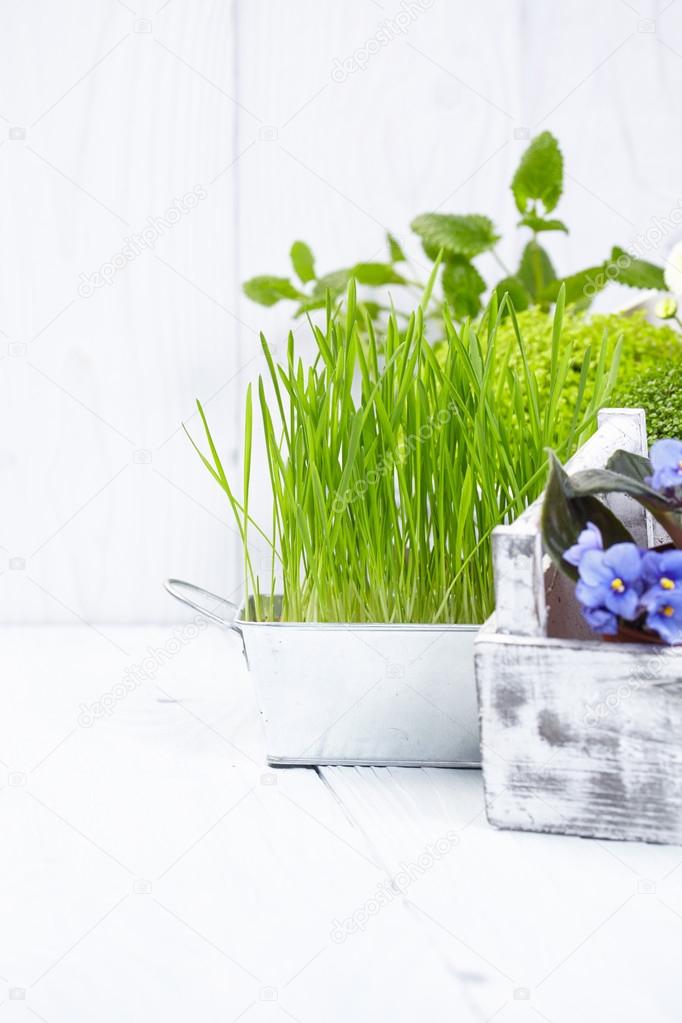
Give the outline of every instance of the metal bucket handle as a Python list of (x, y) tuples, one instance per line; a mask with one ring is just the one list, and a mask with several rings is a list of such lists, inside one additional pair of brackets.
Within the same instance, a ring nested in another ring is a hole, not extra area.
[[(222, 597), (216, 595), (194, 584), (181, 580), (170, 578), (164, 581), (163, 586), (170, 595), (212, 621), (232, 629), (241, 635), (241, 630), (235, 620), (239, 610), (238, 605)], [(182, 592), (179, 588), (184, 588), (211, 600), (227, 606), (232, 614), (232, 618), (224, 618), (204, 606)]]

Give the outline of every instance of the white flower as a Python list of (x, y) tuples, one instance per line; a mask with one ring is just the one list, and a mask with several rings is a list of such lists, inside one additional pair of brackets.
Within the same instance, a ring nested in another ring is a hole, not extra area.
[(669, 291), (676, 295), (682, 295), (682, 242), (678, 242), (673, 248), (667, 258), (664, 273), (665, 282)]
[(663, 319), (669, 319), (675, 317), (678, 306), (677, 301), (673, 298), (668, 296), (663, 298), (656, 303), (654, 310), (656, 317)]

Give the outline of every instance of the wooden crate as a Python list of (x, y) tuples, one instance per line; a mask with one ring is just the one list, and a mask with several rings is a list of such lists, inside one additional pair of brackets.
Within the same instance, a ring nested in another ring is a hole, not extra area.
[[(480, 631), (475, 648), (487, 816), (496, 827), (607, 838), (682, 843), (682, 649), (646, 644), (610, 644), (591, 633), (582, 619), (573, 594), (574, 585), (543, 558), (539, 524), (540, 501), (509, 526), (499, 527), (494, 534), (496, 613)], [(598, 432), (581, 448), (569, 465), (569, 471), (602, 466), (617, 448), (646, 454), (645, 420), (643, 411), (615, 409), (602, 412)], [(618, 495), (610, 504), (643, 547), (652, 544), (652, 525), (639, 505)]]

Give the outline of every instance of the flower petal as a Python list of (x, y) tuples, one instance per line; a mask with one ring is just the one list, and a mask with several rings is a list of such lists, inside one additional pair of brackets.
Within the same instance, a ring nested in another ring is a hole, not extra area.
[(613, 579), (614, 575), (613, 570), (607, 567), (604, 563), (605, 554), (601, 551), (592, 550), (585, 552), (581, 560), (579, 568), (580, 578), (586, 583), (591, 586), (608, 584)]
[(610, 590), (606, 594), (604, 602), (607, 609), (625, 619), (631, 621), (638, 617), (640, 602), (639, 594), (634, 589), (627, 589), (624, 593), (620, 594)]
[(603, 608), (607, 589), (602, 586), (590, 586), (580, 580), (576, 586), (576, 597), (581, 604), (585, 607), (594, 609), (599, 607)]
[(592, 630), (598, 633), (608, 635), (616, 635), (618, 628), (617, 616), (601, 608), (594, 609), (584, 608), (583, 615)]
[(679, 468), (679, 464), (682, 459), (682, 441), (671, 439), (662, 439), (653, 444), (650, 451), (649, 457), (654, 470), (669, 468)]
[(640, 579), (641, 573), (641, 553), (638, 547), (632, 543), (621, 543), (611, 546), (604, 554), (604, 564), (608, 566), (615, 575), (627, 582), (632, 583)]
[(682, 579), (682, 551), (677, 550), (665, 551), (660, 554), (661, 565), (663, 570), (661, 574), (666, 576), (674, 580)]

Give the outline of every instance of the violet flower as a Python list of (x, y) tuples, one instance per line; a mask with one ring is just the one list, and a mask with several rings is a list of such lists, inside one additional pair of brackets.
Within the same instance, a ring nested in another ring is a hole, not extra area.
[(653, 587), (658, 593), (679, 590), (682, 594), (682, 551), (678, 550), (660, 551), (653, 551), (646, 552), (642, 559), (642, 577), (645, 584), (649, 587)]
[(675, 590), (668, 592), (655, 587), (642, 597), (642, 605), (647, 609), (646, 627), (658, 633), (669, 644), (680, 643), (682, 639), (682, 590)]
[(673, 492), (682, 486), (682, 440), (664, 439), (653, 443), (650, 453), (650, 460), (655, 473), (646, 480), (655, 489), (665, 493)]
[(603, 608), (596, 608), (582, 607), (582, 612), (583, 616), (592, 630), (593, 631), (603, 635), (615, 635), (618, 630), (618, 623), (617, 616), (611, 612)]
[(576, 587), (576, 596), (584, 608), (591, 610), (605, 610), (626, 620), (633, 620), (638, 616), (640, 599), (644, 587), (641, 575), (642, 554), (635, 544), (627, 542), (613, 545), (605, 551), (597, 550), (589, 550), (583, 555), (578, 568), (580, 579)]
[(588, 550), (603, 550), (603, 541), (601, 533), (598, 527), (591, 522), (587, 522), (585, 529), (580, 532), (577, 542), (566, 550), (563, 555), (564, 560), (573, 566), (578, 567), (583, 556)]

